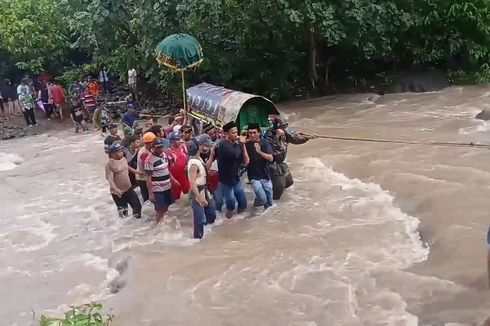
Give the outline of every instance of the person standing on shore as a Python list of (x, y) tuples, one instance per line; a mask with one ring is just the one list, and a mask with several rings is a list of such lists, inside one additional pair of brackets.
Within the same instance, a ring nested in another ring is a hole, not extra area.
[(216, 218), (216, 211), (212, 197), (208, 187), (207, 179), (208, 175), (208, 169), (201, 157), (208, 155), (213, 145), (211, 138), (206, 134), (202, 134), (196, 138), (196, 143), (198, 146), (198, 150), (196, 154), (189, 159), (187, 170), (190, 186), (190, 191), (191, 207), (193, 212), (194, 238), (201, 239), (204, 234), (204, 225), (213, 224)]
[(137, 99), (137, 73), (135, 68), (130, 68), (128, 71), (128, 85), (135, 100)]
[(143, 140), (144, 146), (138, 151), (137, 156), (137, 168), (138, 174), (136, 174), (136, 179), (137, 183), (140, 188), (140, 190), (142, 197), (144, 203), (149, 199), (149, 190), (146, 182), (148, 177), (145, 173), (144, 163), (151, 151), (153, 144), (154, 139), (156, 138), (155, 134), (151, 133), (152, 132), (148, 132), (143, 135)]
[(234, 121), (224, 124), (223, 129), (226, 134), (226, 139), (220, 142), (217, 153), (219, 176), (219, 188), (222, 192), (225, 200), (226, 210), (225, 214), (227, 218), (231, 218), (236, 206), (236, 201), (238, 204), (238, 213), (243, 212), (247, 206), (247, 201), (244, 190), (244, 187), (240, 179), (239, 173), (242, 165), (248, 165), (250, 160), (245, 146), (247, 137), (243, 136), (238, 137), (238, 128)]
[(169, 170), (169, 166), (173, 164), (173, 159), (164, 153), (164, 142), (159, 138), (155, 138), (153, 141), (153, 147), (144, 164), (144, 168), (148, 178), (146, 181), (149, 192), (149, 198), (152, 203), (154, 203), (156, 215), (156, 224), (160, 223), (163, 219), (165, 214), (168, 210), (169, 206), (173, 203), (171, 191), (171, 183), (179, 183), (173, 179)]
[(108, 152), (110, 158), (106, 165), (105, 169), (106, 179), (108, 180), (112, 197), (117, 207), (120, 217), (123, 218), (128, 216), (128, 204), (130, 205), (133, 211), (133, 216), (140, 219), (142, 207), (138, 197), (134, 191), (129, 177), (129, 173), (132, 169), (134, 173), (136, 171), (128, 166), (126, 159), (124, 159), (123, 148), (120, 144), (114, 143), (109, 148)]
[(26, 85), (29, 87), (31, 96), (34, 97), (35, 92), (34, 81), (30, 76), (29, 74), (25, 74), (23, 79), (26, 81)]
[(17, 90), (19, 96), (19, 100), (24, 116), (27, 125), (30, 127), (34, 125), (38, 125), (36, 121), (34, 110), (34, 99), (33, 101), (31, 90), (27, 83), (27, 79), (23, 79), (22, 83), (19, 86)]
[(103, 67), (103, 69), (99, 71), (99, 81), (103, 88), (103, 91), (106, 93), (111, 93), (110, 81), (109, 76), (109, 72), (107, 68), (105, 67)]
[(50, 89), (53, 102), (57, 109), (58, 109), (61, 120), (63, 120), (64, 119), (63, 112), (66, 107), (66, 103), (65, 92), (63, 88), (59, 83), (55, 82)]
[(2, 95), (3, 102), (6, 106), (6, 116), (12, 117), (20, 115), (21, 110), (20, 108), (20, 104), (18, 100), (18, 95), (16, 90), (10, 79), (5, 79), (2, 84), (0, 92)]
[(47, 120), (51, 120), (51, 117), (54, 111), (53, 99), (49, 90), (46, 83), (43, 82), (41, 88), (38, 93), (38, 101), (40, 101), (43, 105)]

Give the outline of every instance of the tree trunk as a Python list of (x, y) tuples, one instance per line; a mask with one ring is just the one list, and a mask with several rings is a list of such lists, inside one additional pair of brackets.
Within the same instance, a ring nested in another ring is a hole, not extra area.
[(308, 61), (309, 77), (312, 88), (316, 90), (316, 84), (318, 80), (318, 76), (316, 67), (317, 55), (316, 44), (315, 37), (310, 24), (308, 23), (305, 27), (307, 46), (308, 44)]

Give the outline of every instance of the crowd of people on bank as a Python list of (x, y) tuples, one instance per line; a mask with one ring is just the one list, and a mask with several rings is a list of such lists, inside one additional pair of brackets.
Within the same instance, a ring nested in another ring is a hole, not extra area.
[[(219, 128), (210, 123), (202, 124), (197, 128), (188, 125), (186, 114), (180, 114), (169, 119), (167, 126), (145, 124), (144, 126), (139, 123), (137, 112), (131, 107), (122, 119), (124, 135), (122, 139), (118, 134), (118, 124), (109, 124), (109, 133), (104, 142), (104, 147), (109, 159), (105, 167), (106, 178), (120, 217), (128, 217), (130, 205), (135, 218), (141, 218), (142, 202), (149, 200), (154, 204), (156, 224), (162, 221), (169, 207), (184, 195), (188, 195), (193, 215), (194, 238), (203, 238), (205, 225), (214, 223), (217, 212), (224, 211), (226, 218), (232, 218), (233, 214), (245, 211), (248, 205), (241, 176), (246, 173), (250, 185), (255, 195), (253, 207), (267, 209), (273, 205), (273, 201), (280, 199), (285, 189), (293, 185), (293, 178), (286, 162), (288, 144), (303, 144), (313, 137), (293, 132), (285, 121), (278, 115), (269, 115), (270, 127), (264, 130), (257, 124), (250, 124), (240, 134), (236, 124), (232, 121)], [(139, 187), (141, 199), (134, 190)]]
[[(41, 113), (48, 121), (54, 118), (62, 120), (67, 112), (72, 121), (76, 132), (87, 131), (90, 124), (97, 130), (105, 131), (110, 123), (105, 109), (97, 107), (97, 101), (102, 93), (112, 93), (112, 75), (105, 66), (98, 72), (98, 80), (90, 75), (73, 83), (66, 92), (61, 84), (49, 77), (34, 79), (25, 74), (19, 85), (15, 85), (9, 78), (2, 80), (0, 87), (0, 107), (3, 117), (9, 119), (23, 115), (28, 127), (38, 126), (35, 110)], [(128, 69), (128, 86), (132, 93), (132, 97), (136, 99), (136, 86), (137, 74), (135, 69)]]

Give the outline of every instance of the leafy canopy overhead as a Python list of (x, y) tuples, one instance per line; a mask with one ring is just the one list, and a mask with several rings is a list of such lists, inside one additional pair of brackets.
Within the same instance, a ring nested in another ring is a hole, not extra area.
[(286, 97), (313, 88), (331, 87), (342, 80), (356, 80), (399, 69), (408, 69), (415, 64), (422, 64), (474, 74), (481, 83), (490, 76), (490, 4), (485, 0), (276, 0), (269, 1), (251, 0), (29, 0), (4, 0), (0, 9), (0, 52), (8, 54), (18, 67), (33, 73), (49, 70), (56, 71), (75, 68), (82, 64), (106, 65), (123, 78), (128, 67), (135, 67), (146, 80), (162, 89), (172, 88), (175, 83), (174, 77), (158, 65), (154, 56), (154, 47), (167, 35), (183, 32), (193, 35), (201, 42), (206, 60), (199, 70), (190, 75), (191, 81), (204, 80), (276, 98)]

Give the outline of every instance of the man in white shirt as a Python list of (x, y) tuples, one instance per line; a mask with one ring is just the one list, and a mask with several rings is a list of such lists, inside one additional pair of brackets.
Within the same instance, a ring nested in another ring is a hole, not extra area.
[(133, 68), (132, 68), (128, 70), (128, 85), (135, 99), (136, 99), (137, 95), (137, 73), (135, 69)]
[(216, 218), (216, 211), (212, 196), (209, 191), (207, 182), (208, 170), (212, 162), (204, 163), (201, 157), (207, 155), (211, 149), (213, 143), (209, 135), (203, 134), (196, 138), (198, 149), (197, 153), (191, 157), (188, 163), (188, 173), (190, 185), (190, 191), (191, 207), (193, 212), (194, 228), (194, 238), (201, 239), (204, 234), (204, 225), (213, 224)]

